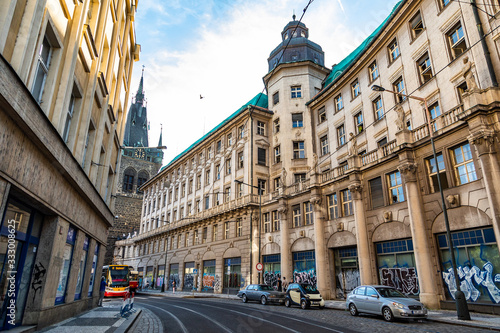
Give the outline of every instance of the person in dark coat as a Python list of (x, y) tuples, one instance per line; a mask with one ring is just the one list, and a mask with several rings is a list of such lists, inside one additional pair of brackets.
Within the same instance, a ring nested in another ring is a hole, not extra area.
[(101, 307), (102, 307), (102, 304), (105, 292), (106, 286), (106, 281), (104, 275), (101, 279), (100, 287), (99, 291), (99, 295), (98, 306)]
[(283, 291), (282, 288), (282, 283), (281, 278), (278, 278), (277, 283), (277, 291), (281, 292)]

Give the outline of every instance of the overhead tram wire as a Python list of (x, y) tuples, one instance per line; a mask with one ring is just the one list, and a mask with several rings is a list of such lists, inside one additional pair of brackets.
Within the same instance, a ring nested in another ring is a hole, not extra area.
[(492, 18), (497, 18), (493, 15), (492, 15), (479, 7), (478, 5), (486, 6), (495, 7), (500, 7), (499, 5), (488, 4), (484, 3), (475, 3), (463, 1), (455, 0), (451, 0), (449, 1), (460, 3), (472, 5), (476, 7), (479, 10), (483, 12)]
[[(315, 165), (308, 171), (306, 173), (307, 176), (313, 170), (321, 163), (325, 161), (338, 151), (341, 147), (337, 147), (337, 149), (321, 157), (321, 162), (319, 157)], [(491, 34), (496, 30), (500, 28), (500, 25), (492, 29), (481, 38), (479, 39), (473, 44), (466, 49), (463, 53), (464, 53), (470, 50), (484, 39)], [(455, 58), (443, 67), (433, 75), (433, 79), (435, 77), (452, 64), (458, 58)], [(394, 110), (394, 109), (399, 103), (384, 112), (384, 118), (386, 114)], [(420, 85), (419, 87), (415, 89), (411, 92), (406, 95), (410, 96), (420, 89)], [(374, 125), (375, 122), (371, 122), (373, 123), (367, 124), (364, 128), (364, 130)], [(351, 142), (349, 139), (346, 143)], [(465, 2), (469, 4), (471, 3)], [(453, 0), (451, 1), (457, 1)], [(342, 147), (345, 145), (341, 146)]]

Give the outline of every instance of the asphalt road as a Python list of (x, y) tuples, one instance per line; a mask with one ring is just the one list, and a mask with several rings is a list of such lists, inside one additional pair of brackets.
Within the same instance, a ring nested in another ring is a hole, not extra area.
[(287, 308), (282, 305), (263, 305), (250, 302), (245, 304), (240, 301), (224, 299), (199, 298), (195, 299), (146, 296), (135, 297), (136, 304), (146, 309), (146, 315), (135, 324), (134, 332), (167, 332), (171, 333), (200, 332), (206, 333), (213, 332), (261, 333), (270, 332), (274, 333), (283, 332), (312, 332), (316, 333), (331, 332), (361, 332), (380, 333), (395, 332), (399, 333), (408, 332), (435, 332), (450, 333), (491, 332), (491, 331), (427, 321), (399, 321), (391, 323), (385, 322), (382, 317), (361, 315), (353, 318), (348, 312), (328, 309), (311, 309), (303, 310), (297, 307)]

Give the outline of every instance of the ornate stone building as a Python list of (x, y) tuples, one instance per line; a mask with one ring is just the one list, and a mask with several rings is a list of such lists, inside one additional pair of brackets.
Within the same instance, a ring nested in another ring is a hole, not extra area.
[[(143, 192), (139, 190), (143, 184), (153, 176), (156, 175), (162, 164), (163, 154), (162, 149), (148, 148), (141, 149), (140, 147), (149, 147), (148, 133), (149, 127), (147, 119), (147, 104), (145, 99), (144, 84), (144, 79), (142, 75), (137, 93), (128, 112), (123, 143), (123, 147), (137, 147), (136, 149), (128, 148), (123, 148), (118, 176), (118, 185), (115, 204), (115, 221), (113, 226), (109, 230), (107, 248), (104, 263), (109, 264), (120, 262), (122, 255), (118, 254), (114, 257), (114, 245), (117, 240), (134, 236), (139, 233), (143, 198)], [(162, 136), (160, 132), (158, 147), (162, 147)]]
[[(264, 281), (272, 285), (277, 277), (316, 284), (324, 298), (342, 298), (358, 284), (382, 284), (392, 286), (434, 308), (455, 306), (452, 298), (456, 289), (448, 245), (439, 181), (443, 190), (461, 284), (470, 308), (498, 313), (500, 300), (500, 222), (498, 185), (500, 180), (499, 107), (500, 96), (496, 77), (500, 70), (498, 19), (499, 3), (489, 0), (484, 13), (468, 3), (441, 0), (399, 1), (388, 17), (360, 46), (330, 70), (323, 66), (321, 48), (308, 40), (307, 26), (291, 21), (282, 32), (282, 42), (269, 56), (269, 72), (264, 76), (268, 97), (267, 103), (249, 107), (249, 111), (234, 114), (172, 161), (144, 186), (145, 197), (140, 235), (134, 240), (120, 242), (116, 251), (123, 251), (128, 262), (142, 270), (147, 279), (161, 279), (166, 266), (170, 282), (175, 278), (184, 287), (220, 292), (258, 281), (257, 262), (264, 263)], [(261, 188), (261, 196), (257, 195), (238, 181)], [(430, 133), (437, 153), (434, 158)]]
[[(0, 11), (0, 145), (0, 273), (0, 305), (1, 309), (0, 330), (22, 325), (35, 325), (38, 329), (94, 307), (99, 295), (99, 283), (93, 283), (101, 275), (106, 243), (107, 229), (113, 225), (116, 186), (118, 182), (120, 143), (123, 139), (125, 115), (128, 105), (130, 80), (134, 63), (139, 57), (140, 47), (137, 43), (133, 24), (137, 0), (28, 1), (8, 0), (3, 2)], [(8, 274), (15, 276), (15, 283), (7, 283)], [(11, 311), (6, 308), (14, 303), (16, 308)]]

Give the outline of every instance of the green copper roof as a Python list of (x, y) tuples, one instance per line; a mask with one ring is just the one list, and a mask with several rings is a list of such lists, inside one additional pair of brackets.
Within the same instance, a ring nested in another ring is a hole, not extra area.
[(268, 96), (262, 93), (258, 93), (255, 97), (245, 104), (214, 128), (190, 146), (185, 150), (170, 161), (167, 165), (162, 167), (159, 172), (160, 172), (172, 164), (179, 159), (184, 155), (195, 147), (209, 137), (215, 132), (221, 128), (239, 115), (243, 112), (250, 106), (255, 106), (267, 109), (268, 107)]
[(367, 38), (350, 54), (339, 63), (333, 66), (332, 71), (326, 79), (323, 86), (323, 91), (327, 89), (338, 78), (352, 65), (356, 62), (363, 53), (368, 49), (372, 42), (379, 34), (382, 30), (393, 17), (401, 6), (407, 0), (400, 0), (394, 7), (391, 13), (373, 33)]

